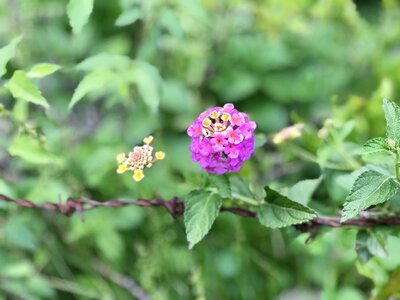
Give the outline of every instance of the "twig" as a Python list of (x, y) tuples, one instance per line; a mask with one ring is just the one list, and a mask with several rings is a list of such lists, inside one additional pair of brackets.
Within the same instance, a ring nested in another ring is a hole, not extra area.
[[(176, 198), (169, 200), (158, 199), (150, 200), (143, 199), (133, 200), (109, 200), (104, 202), (81, 198), (77, 199), (69, 198), (65, 202), (53, 203), (36, 204), (29, 200), (25, 199), (16, 199), (0, 194), (0, 202), (7, 202), (23, 207), (46, 211), (53, 211), (69, 217), (76, 213), (81, 214), (81, 218), (84, 211), (86, 211), (101, 207), (119, 207), (131, 205), (146, 207), (164, 207), (174, 219), (180, 217), (184, 212), (184, 202)], [(361, 214), (359, 218), (348, 220), (344, 222), (340, 222), (340, 217), (324, 216), (320, 215), (309, 221), (295, 226), (299, 230), (303, 232), (314, 232), (316, 227), (330, 227), (334, 228), (349, 227), (358, 227), (365, 228), (379, 226), (400, 226), (400, 216), (380, 217), (370, 214)], [(252, 218), (256, 218), (256, 212), (243, 207), (226, 207), (222, 206), (220, 209), (221, 212), (228, 212), (241, 217)]]
[(98, 272), (118, 285), (126, 290), (134, 297), (139, 300), (151, 300), (151, 298), (142, 287), (141, 287), (131, 278), (122, 274), (115, 272), (99, 261), (95, 261), (92, 265)]

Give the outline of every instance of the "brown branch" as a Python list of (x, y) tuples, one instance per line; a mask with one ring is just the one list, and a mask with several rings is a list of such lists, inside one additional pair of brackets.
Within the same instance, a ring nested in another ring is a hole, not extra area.
[[(174, 198), (169, 201), (161, 199), (148, 200), (144, 199), (132, 200), (111, 200), (103, 202), (99, 201), (81, 198), (77, 199), (69, 198), (65, 202), (53, 203), (36, 204), (29, 200), (23, 199), (16, 199), (0, 194), (0, 202), (6, 202), (15, 204), (23, 207), (46, 211), (53, 211), (69, 217), (76, 213), (80, 213), (82, 218), (82, 212), (101, 207), (119, 207), (133, 205), (144, 207), (164, 207), (172, 217), (176, 219), (184, 213), (184, 201)], [(316, 228), (323, 226), (335, 228), (344, 227), (358, 227), (365, 228), (379, 226), (400, 226), (400, 217), (395, 216), (387, 217), (378, 217), (373, 214), (362, 214), (359, 218), (340, 222), (340, 217), (322, 216), (318, 216), (307, 222), (294, 226), (299, 230), (303, 232), (309, 232), (313, 235)], [(245, 208), (237, 207), (223, 207), (219, 210), (222, 212), (228, 212), (243, 217), (252, 218), (256, 218), (256, 212)]]

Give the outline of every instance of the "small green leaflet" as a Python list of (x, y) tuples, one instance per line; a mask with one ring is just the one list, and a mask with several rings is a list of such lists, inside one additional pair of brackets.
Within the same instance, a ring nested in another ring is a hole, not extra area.
[(400, 141), (400, 109), (398, 105), (391, 101), (384, 98), (383, 103), (383, 109), (385, 114), (386, 122), (386, 133), (387, 137), (393, 139), (396, 143), (396, 145), (399, 145)]
[(88, 21), (93, 9), (94, 0), (69, 0), (69, 2), (67, 6), (67, 13), (69, 20), (69, 22), (73, 30), (73, 34), (77, 34), (81, 31), (84, 26)]
[(14, 98), (20, 99), (29, 102), (45, 107), (46, 109), (49, 108), (49, 104), (48, 104), (46, 99), (41, 95), (41, 93), (31, 80), (29, 78), (25, 72), (20, 70), (16, 70), (10, 80), (5, 86), (10, 91)]
[(365, 230), (359, 230), (357, 233), (355, 245), (355, 250), (359, 259), (364, 263), (368, 262), (371, 258), (373, 256), (371, 252), (369, 250), (367, 244), (369, 236), (368, 232)]
[(19, 44), (22, 39), (22, 35), (18, 37), (14, 38), (9, 44), (4, 47), (3, 46), (0, 50), (0, 77), (2, 77), (6, 72), (6, 66), (9, 60), (13, 58), (15, 56), (15, 52), (18, 44)]
[(348, 195), (344, 204), (341, 221), (341, 223), (358, 215), (358, 213), (373, 205), (379, 204), (387, 201), (397, 193), (399, 187), (393, 177), (382, 174), (376, 171), (370, 170), (361, 174), (356, 180), (349, 195)]
[(266, 195), (265, 202), (261, 205), (259, 210), (257, 216), (261, 224), (267, 227), (272, 228), (279, 228), (286, 227), (291, 225), (300, 224), (308, 221), (316, 217), (317, 215), (315, 211), (303, 205), (293, 201), (277, 192), (273, 190), (267, 186), (265, 187)]
[(395, 156), (393, 152), (389, 148), (387, 139), (382, 137), (378, 137), (370, 140), (366, 142), (363, 146), (362, 157), (365, 162), (369, 162), (379, 164), (391, 164)]
[(203, 239), (203, 238), (209, 231), (212, 225), (219, 213), (220, 208), (222, 204), (222, 198), (218, 195), (214, 193), (205, 191), (192, 191), (187, 197), (185, 202), (184, 223), (185, 223), (187, 239), (189, 243), (189, 249), (193, 248), (193, 246)]
[(386, 242), (386, 237), (383, 233), (371, 231), (361, 230), (357, 234), (356, 238), (355, 249), (357, 254), (359, 258), (363, 263), (367, 263), (369, 259), (373, 257), (373, 256), (384, 257), (388, 255), (387, 251), (385, 248)]
[(58, 165), (62, 164), (62, 160), (50, 153), (46, 149), (40, 145), (38, 141), (32, 137), (27, 135), (17, 135), (13, 140), (8, 150), (11, 156), (16, 156), (21, 158), (24, 160), (33, 164), (58, 164)]
[(288, 198), (303, 205), (307, 205), (308, 203), (311, 199), (312, 194), (313, 194), (320, 183), (322, 179), (322, 176), (316, 179), (309, 179), (300, 181), (296, 183), (296, 184), (289, 188), (288, 193)]
[(28, 73), (28, 76), (32, 78), (42, 78), (47, 76), (57, 71), (62, 67), (56, 64), (45, 63), (41, 63), (39, 64), (34, 65)]
[(232, 197), (231, 187), (230, 185), (229, 178), (225, 175), (216, 175), (212, 174), (208, 176), (208, 179), (210, 186), (214, 187), (218, 190), (218, 194), (223, 198), (228, 198)]
[(115, 25), (118, 26), (126, 26), (131, 24), (142, 18), (142, 14), (139, 8), (132, 8), (132, 9), (125, 11), (119, 16), (115, 22)]
[(229, 176), (229, 180), (232, 193), (239, 194), (239, 195), (247, 197), (252, 198), (254, 197), (251, 191), (250, 191), (248, 183), (243, 180), (239, 175), (231, 175), (233, 176)]
[(385, 152), (389, 151), (388, 145), (386, 139), (382, 137), (377, 137), (367, 141), (363, 146), (363, 154), (367, 155), (374, 154), (381, 152)]
[(129, 68), (132, 62), (130, 58), (127, 56), (120, 55), (103, 52), (89, 57), (85, 59), (75, 66), (75, 70), (90, 72), (88, 71), (93, 71), (97, 69), (118, 70), (125, 70)]
[(69, 104), (68, 108), (70, 111), (77, 102), (78, 102), (89, 93), (100, 90), (115, 79), (115, 73), (109, 70), (103, 69), (105, 70), (99, 70), (88, 73), (80, 82), (76, 88)]
[(161, 78), (157, 69), (153, 66), (145, 62), (141, 61), (137, 61), (130, 70), (129, 81), (130, 82), (135, 84), (143, 101), (149, 108), (153, 112), (157, 112), (159, 105), (160, 101), (159, 94), (159, 85), (161, 82)]

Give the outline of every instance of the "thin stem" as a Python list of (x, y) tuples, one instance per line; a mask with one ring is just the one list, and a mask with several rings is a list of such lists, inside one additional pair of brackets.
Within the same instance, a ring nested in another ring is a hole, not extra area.
[(400, 180), (400, 173), (399, 175), (400, 171), (399, 173), (400, 163), (400, 157), (399, 150), (397, 150), (396, 153), (396, 162), (395, 166), (396, 178), (399, 182)]
[[(260, 204), (257, 200), (241, 195), (236, 193), (232, 193), (232, 196), (233, 198), (241, 201), (254, 206), (259, 206)], [(218, 193), (218, 190), (215, 188), (210, 188), (212, 187), (205, 189), (213, 193)]]
[(257, 200), (241, 195), (236, 193), (232, 193), (233, 198), (237, 199), (248, 204), (255, 206), (259, 206), (260, 204)]

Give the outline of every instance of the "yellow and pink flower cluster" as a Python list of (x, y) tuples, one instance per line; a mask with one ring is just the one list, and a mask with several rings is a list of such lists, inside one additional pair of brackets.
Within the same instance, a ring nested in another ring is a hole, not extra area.
[(141, 181), (144, 177), (143, 171), (145, 167), (150, 168), (156, 161), (164, 159), (165, 153), (161, 151), (156, 152), (153, 157), (153, 147), (150, 145), (153, 140), (152, 135), (143, 139), (144, 145), (140, 146), (135, 146), (127, 156), (124, 152), (117, 155), (117, 160), (119, 164), (117, 171), (118, 174), (122, 174), (128, 171), (133, 171), (133, 179), (137, 182)]

